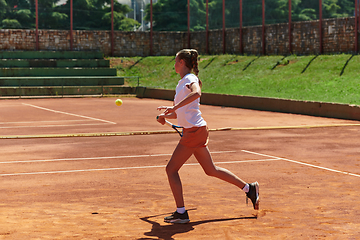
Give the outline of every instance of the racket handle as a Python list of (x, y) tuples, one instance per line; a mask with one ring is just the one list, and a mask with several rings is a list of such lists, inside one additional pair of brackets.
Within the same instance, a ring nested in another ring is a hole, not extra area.
[(173, 127), (173, 124), (167, 120), (165, 118), (165, 124), (166, 124), (171, 127)]
[[(165, 124), (166, 124), (171, 127), (174, 125), (172, 124), (167, 120), (165, 118)], [(159, 117), (159, 116), (157, 116), (156, 118), (158, 121)]]
[[(165, 119), (165, 124), (171, 127), (175, 126), (172, 124), (172, 123)], [(159, 116), (157, 116), (156, 118), (158, 121), (159, 117)]]

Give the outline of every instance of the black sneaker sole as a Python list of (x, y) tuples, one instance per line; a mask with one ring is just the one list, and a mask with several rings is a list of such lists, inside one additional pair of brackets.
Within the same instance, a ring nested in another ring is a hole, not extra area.
[(171, 220), (164, 220), (164, 222), (168, 223), (181, 224), (185, 224), (190, 222), (190, 220), (188, 219), (173, 219)]

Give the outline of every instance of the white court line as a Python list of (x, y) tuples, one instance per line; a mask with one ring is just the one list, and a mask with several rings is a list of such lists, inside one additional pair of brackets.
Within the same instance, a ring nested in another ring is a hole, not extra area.
[(75, 114), (59, 111), (46, 108), (45, 108), (30, 104), (23, 103), (21, 104), (36, 108), (43, 110), (49, 111), (51, 112), (63, 114), (72, 116), (84, 118), (93, 120), (98, 121), (100, 121), (112, 124), (116, 124), (117, 123), (101, 119), (95, 118), (90, 117), (81, 115)]
[[(32, 175), (54, 174), (67, 173), (87, 172), (102, 171), (107, 171), (124, 170), (143, 169), (160, 168), (164, 168), (167, 166), (165, 165), (156, 165), (152, 166), (148, 166), (132, 167), (110, 168), (94, 169), (90, 169), (70, 170), (53, 171), (43, 172), (36, 172), (18, 173), (0, 174), (0, 177), (11, 176)], [(215, 164), (222, 164), (243, 163), (255, 162), (270, 161), (278, 161), (278, 159), (266, 159), (262, 160), (247, 160), (243, 161), (225, 162), (215, 162)], [(184, 166), (196, 166), (201, 165), (198, 163), (191, 163), (187, 164), (182, 165)]]
[[(92, 125), (99, 125), (97, 124), (73, 124), (49, 125), (43, 125), (43, 124), (52, 123), (57, 123), (72, 122), (72, 123), (76, 122), (93, 121), (89, 119), (87, 120), (56, 120), (50, 121), (52, 120), (46, 121), (32, 121), (12, 122), (0, 122), (0, 129), (23, 128), (35, 128), (56, 127), (73, 126)], [(18, 125), (21, 124), (42, 124), (41, 126), (36, 126), (38, 125), (33, 126), (29, 125), (21, 126)], [(7, 125), (11, 125), (13, 124), (17, 124), (14, 126), (5, 126)]]
[(340, 173), (346, 175), (354, 176), (356, 177), (360, 177), (360, 175), (359, 174), (349, 173), (351, 172), (342, 171), (334, 169), (323, 167), (311, 164), (306, 163), (293, 160), (279, 157), (263, 154), (249, 151), (243, 150), (241, 151), (248, 153), (265, 157), (268, 157), (280, 160), (284, 160), (285, 161), (294, 163), (306, 166), (320, 169), (332, 172)]
[(96, 126), (100, 125), (104, 125), (107, 123), (93, 123), (91, 124), (69, 124), (63, 125), (65, 124), (59, 125), (49, 125), (33, 126), (18, 126), (14, 127), (16, 126), (10, 127), (0, 127), (0, 129), (4, 129), (17, 128), (39, 128), (56, 127), (60, 127), (77, 126), (83, 126), (96, 125)]
[(50, 174), (69, 173), (84, 172), (103, 171), (109, 171), (120, 170), (139, 169), (143, 169), (158, 168), (162, 168), (167, 166), (165, 165), (160, 165), (156, 166), (150, 166), (132, 167), (114, 168), (93, 169), (72, 170), (55, 171), (43, 172), (37, 172), (19, 173), (1, 174), (0, 175), (1, 176), (11, 176), (30, 175), (35, 175)]
[(50, 125), (32, 126), (27, 125), (25, 126), (18, 126), (20, 125), (12, 126), (5, 126), (3, 125), (20, 124), (37, 124), (42, 123), (40, 124), (53, 123), (57, 123), (72, 122), (76, 122), (93, 121), (91, 120), (64, 120), (58, 121), (60, 120), (55, 120), (53, 121), (37, 121), (11, 122), (4, 122), (0, 123), (0, 129), (20, 128), (36, 128), (55, 127), (74, 126), (93, 125), (100, 125), (98, 124), (93, 124), (95, 123), (89, 124), (72, 124)]
[[(245, 150), (240, 151), (260, 156), (267, 157), (270, 159), (251, 160), (237, 161), (219, 162), (215, 162), (215, 164), (230, 164), (239, 163), (260, 162), (277, 161), (281, 160), (298, 164), (320, 169), (352, 176), (360, 177), (360, 175), (328, 168), (306, 163), (301, 162), (284, 158), (273, 156), (259, 153)], [(0, 174), (0, 176), (9, 176), (32, 175), (51, 174), (84, 172), (103, 171), (126, 170), (139, 169), (163, 168), (167, 165), (157, 165), (153, 166), (128, 167), (116, 168), (91, 169), (71, 170), (54, 171), (44, 172), (38, 172), (18, 173)], [(104, 157), (82, 158), (55, 159), (49, 160), (38, 160), (20, 161), (4, 162), (0, 162), (0, 164), (21, 163), (51, 162), (58, 161), (70, 161), (93, 160), (109, 159), (122, 158), (133, 158), (148, 157), (165, 156), (169, 156), (172, 154), (156, 154), (152, 155), (144, 155), (122, 156)], [(218, 152), (211, 152), (212, 154), (221, 153), (234, 153), (237, 151), (222, 151)], [(184, 166), (195, 166), (200, 164), (198, 163), (191, 163), (187, 164), (184, 164)]]
[[(104, 171), (127, 170), (136, 169), (140, 169), (161, 168), (165, 168), (167, 165), (156, 165), (154, 166), (150, 166), (130, 167), (114, 168), (92, 169), (69, 170), (56, 171), (40, 172), (15, 173), (1, 174), (0, 173), (0, 177), (10, 176), (33, 175), (51, 174), (70, 173), (83, 172)], [(0, 162), (0, 164), (17, 163), (29, 163), (44, 162), (65, 161), (69, 161), (92, 160), (109, 159), (120, 158), (134, 158), (147, 157), (166, 156), (170, 156), (173, 154), (154, 154), (152, 155), (138, 155), (122, 156), (104, 157), (82, 158), (55, 159), (49, 160), (38, 160), (20, 161), (4, 162)], [(211, 152), (211, 154), (230, 153), (234, 153), (237, 151), (219, 151), (215, 152)], [(193, 164), (184, 164), (184, 166), (200, 165), (197, 163)], [(229, 163), (233, 163), (231, 162), (224, 162), (218, 164)], [(245, 162), (251, 161), (250, 159)], [(255, 161), (260, 161), (258, 160), (252, 160)], [(270, 159), (273, 160), (275, 159)]]
[[(30, 121), (14, 122), (0, 122), (0, 125), (17, 124), (24, 124), (41, 123), (53, 123), (62, 122), (60, 123), (65, 122), (78, 122), (87, 121), (85, 120), (49, 120), (47, 121)], [(89, 121), (91, 120), (86, 120)]]
[[(95, 160), (115, 159), (128, 158), (136, 158), (153, 157), (166, 156), (170, 156), (173, 154), (150, 154), (146, 155), (138, 155), (118, 156), (102, 157), (98, 157), (78, 158), (71, 158), (55, 159), (35, 160), (14, 161), (2, 162), (0, 162), (0, 164), (4, 164), (23, 163), (30, 163), (45, 162), (49, 162), (68, 161), (76, 161)], [(211, 154), (231, 153), (235, 153), (237, 151), (218, 151), (214, 152), (211, 152)]]

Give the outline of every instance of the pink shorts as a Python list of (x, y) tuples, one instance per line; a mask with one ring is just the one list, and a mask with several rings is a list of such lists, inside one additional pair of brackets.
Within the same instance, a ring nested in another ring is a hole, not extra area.
[(190, 148), (195, 148), (206, 147), (208, 143), (209, 137), (209, 131), (207, 126), (202, 126), (204, 127), (199, 127), (185, 128), (183, 131), (183, 135), (180, 140), (180, 144)]

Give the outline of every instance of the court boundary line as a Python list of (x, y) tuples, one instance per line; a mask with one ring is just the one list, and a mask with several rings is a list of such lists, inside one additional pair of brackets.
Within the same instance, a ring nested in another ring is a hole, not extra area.
[[(216, 164), (234, 164), (238, 163), (261, 162), (280, 161), (284, 161), (294, 163), (305, 166), (327, 171), (360, 178), (360, 174), (356, 174), (348, 172), (315, 165), (285, 158), (264, 154), (246, 150), (240, 150), (243, 152), (259, 156), (266, 157), (266, 159), (248, 160), (235, 161), (221, 162), (213, 162)], [(126, 167), (116, 168), (89, 169), (66, 170), (39, 172), (10, 173), (0, 174), (0, 177), (10, 176), (33, 175), (53, 174), (68, 173), (84, 172), (105, 171), (127, 170), (138, 169), (163, 168), (167, 165), (154, 165), (152, 166)], [(82, 158), (57, 159), (49, 160), (38, 160), (20, 161), (4, 162), (0, 162), (0, 164), (23, 163), (47, 162), (60, 161), (92, 160), (103, 159), (125, 158), (145, 157), (168, 156), (172, 154), (150, 154), (148, 155), (120, 156), (106, 157)], [(211, 152), (212, 154), (221, 153), (235, 153), (238, 151), (220, 151), (216, 152)], [(199, 166), (199, 163), (187, 163), (182, 166)]]
[[(153, 154), (133, 155), (112, 156), (104, 157), (95, 157), (75, 158), (69, 158), (53, 159), (33, 160), (20, 160), (22, 161), (15, 160), (17, 161), (0, 162), (0, 164), (5, 164), (24, 163), (29, 163), (48, 162), (52, 162), (71, 161), (77, 161), (96, 160), (116, 159), (129, 158), (135, 158), (152, 157), (167, 156), (171, 156), (172, 154), (173, 153), (170, 153), (166, 154)], [(215, 152), (211, 152), (211, 154), (232, 153), (236, 153), (236, 151), (213, 151)]]
[[(53, 171), (35, 172), (13, 173), (8, 173), (0, 174), (0, 177), (12, 176), (33, 175), (57, 174), (69, 173), (86, 172), (112, 171), (123, 170), (147, 169), (158, 168), (164, 168), (167, 166), (165, 165), (147, 165), (149, 166), (129, 167), (111, 168), (89, 169), (66, 170)], [(261, 159), (257, 160), (244, 160), (240, 161), (224, 162), (213, 162), (216, 164), (229, 164), (240, 163), (259, 162), (274, 161), (278, 161), (281, 159)], [(200, 164), (198, 163), (189, 163), (187, 164), (182, 165), (184, 166), (200, 166)]]
[(87, 119), (91, 119), (92, 120), (104, 122), (112, 124), (116, 124), (117, 123), (101, 119), (90, 117), (82, 115), (81, 115), (70, 113), (60, 111), (51, 109), (38, 106), (32, 104), (22, 103), (22, 105), (31, 106), (29, 107), (37, 108), (43, 110), (52, 112), (57, 113), (73, 116)]
[(49, 125), (31, 126), (22, 126), (4, 127), (0, 127), (0, 129), (12, 129), (29, 128), (43, 128), (60, 127), (65, 127), (82, 126), (94, 126), (105, 125), (108, 123), (90, 123), (86, 124), (71, 124), (53, 125)]
[(39, 122), (41, 123), (62, 122), (76, 122), (87, 121), (91, 121), (89, 120), (46, 120), (44, 121), (26, 121), (18, 122), (20, 121), (16, 122), (0, 122), (0, 125), (17, 124), (24, 124), (39, 123)]
[[(91, 133), (75, 133), (53, 134), (49, 134), (27, 135), (6, 135), (0, 136), (0, 139), (19, 139), (42, 138), (59, 138), (82, 137), (101, 137), (122, 136), (143, 135), (166, 134), (173, 133), (177, 132), (173, 130), (155, 130), (153, 131), (140, 131), (118, 132), (113, 132)], [(223, 128), (209, 129), (210, 132), (223, 131), (236, 131), (259, 130), (270, 130), (293, 129), (304, 129), (319, 128), (342, 127), (360, 126), (360, 124), (353, 123), (355, 124), (336, 124), (314, 125), (288, 126), (279, 126), (257, 127), (251, 127), (237, 128), (227, 127)]]
[(240, 150), (247, 153), (248, 153), (265, 157), (275, 158), (276, 159), (281, 160), (306, 166), (319, 169), (328, 171), (332, 172), (339, 173), (346, 175), (348, 175), (360, 178), (360, 174), (356, 174), (345, 171), (342, 171), (325, 167), (318, 166), (313, 164), (306, 163), (298, 161), (285, 158), (268, 155), (250, 151), (244, 150)]
[[(84, 172), (105, 171), (126, 170), (139, 169), (162, 168), (166, 168), (166, 165), (155, 165), (151, 166), (126, 167), (114, 168), (89, 169), (65, 170), (54, 171), (34, 172), (12, 173), (6, 173), (0, 174), (0, 177), (10, 176), (33, 175), (53, 174), (68, 173)], [(158, 154), (136, 155), (121, 156), (99, 157), (75, 158), (52, 159), (36, 160), (14, 161), (4, 162), (0, 162), (0, 164), (29, 163), (57, 162), (60, 161), (79, 161), (94, 160), (124, 158), (135, 158), (150, 157), (167, 156), (171, 156), (172, 154)], [(225, 164), (244, 163), (249, 162), (278, 161), (278, 159), (257, 159), (253, 160), (246, 160), (226, 162), (215, 162), (215, 164)], [(238, 151), (230, 150), (228, 151), (217, 151), (211, 152), (211, 154), (234, 153)], [(200, 166), (200, 163), (187, 163), (183, 166)]]
[[(95, 120), (86, 119), (82, 119), (80, 120), (59, 120), (39, 121), (34, 121), (14, 122), (4, 122), (0, 123), (0, 129), (10, 129), (31, 128), (41, 128), (60, 127), (78, 126), (99, 125), (105, 125), (108, 123), (84, 123), (87, 122), (93, 121)], [(25, 124), (38, 124), (40, 123), (45, 125), (22, 125)], [(49, 124), (52, 123), (52, 125), (46, 125)], [(18, 125), (13, 125), (15, 124), (20, 124)], [(54, 125), (54, 124), (58, 124), (59, 125)], [(64, 123), (69, 123), (67, 124)]]

